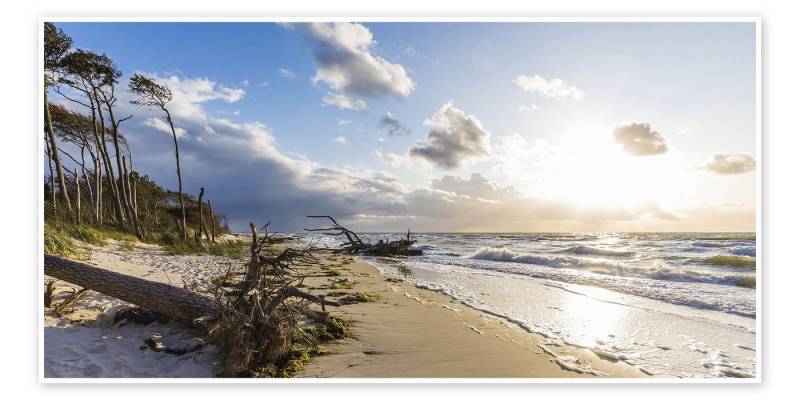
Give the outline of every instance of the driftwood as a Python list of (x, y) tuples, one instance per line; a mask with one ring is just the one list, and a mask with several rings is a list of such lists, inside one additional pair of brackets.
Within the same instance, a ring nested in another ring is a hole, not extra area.
[[(213, 292), (221, 294), (214, 297), (167, 284), (118, 273), (84, 263), (52, 255), (44, 255), (45, 275), (81, 286), (83, 291), (93, 290), (175, 319), (190, 322), (206, 330), (206, 340), (217, 346), (220, 356), (219, 375), (228, 377), (247, 376), (273, 376), (285, 374), (282, 369), (290, 363), (295, 335), (301, 329), (301, 323), (306, 316), (321, 325), (319, 337), (340, 338), (347, 334), (347, 322), (327, 315), (325, 305), (337, 307), (342, 304), (297, 289), (305, 277), (303, 269), (318, 262), (309, 248), (303, 249), (287, 248), (276, 256), (261, 254), (270, 238), (265, 225), (262, 238), (251, 223), (253, 237), (247, 271), (240, 283)], [(308, 309), (313, 304), (322, 306), (322, 313)]]
[(340, 248), (333, 251), (336, 253), (361, 254), (365, 255), (390, 257), (393, 256), (421, 256), (423, 251), (409, 248), (417, 242), (411, 239), (410, 228), (405, 238), (401, 238), (393, 241), (380, 241), (374, 244), (368, 242), (366, 243), (354, 232), (339, 224), (335, 219), (330, 216), (324, 215), (314, 215), (307, 218), (328, 218), (331, 222), (333, 226), (326, 228), (307, 228), (306, 231), (313, 232), (321, 232), (324, 234), (332, 236), (344, 236), (347, 242), (340, 245)]
[(177, 319), (188, 320), (216, 314), (219, 310), (219, 304), (214, 298), (171, 285), (131, 276), (111, 271), (84, 263), (52, 255), (45, 255), (44, 270), (46, 275), (92, 290), (96, 291)]

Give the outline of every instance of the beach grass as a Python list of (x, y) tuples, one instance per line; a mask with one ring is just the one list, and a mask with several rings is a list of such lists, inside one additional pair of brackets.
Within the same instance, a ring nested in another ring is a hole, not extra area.
[(79, 246), (73, 239), (71, 234), (63, 229), (59, 226), (45, 223), (44, 228), (44, 249), (46, 254), (53, 254), (76, 259), (89, 259), (91, 255), (91, 250)]
[(224, 256), (232, 258), (237, 258), (243, 255), (247, 247), (247, 243), (236, 241), (224, 241), (216, 243), (200, 243), (193, 241), (186, 241), (171, 244), (164, 246), (164, 250), (168, 253), (172, 255), (210, 254), (211, 255)]

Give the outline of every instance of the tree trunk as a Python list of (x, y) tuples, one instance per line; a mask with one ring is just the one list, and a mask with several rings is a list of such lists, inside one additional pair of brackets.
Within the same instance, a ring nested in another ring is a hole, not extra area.
[[(138, 232), (137, 224), (133, 218), (128, 193), (127, 182), (124, 170), (125, 170), (125, 163), (124, 156), (121, 155), (117, 122), (113, 113), (113, 108), (110, 102), (106, 98), (106, 107), (112, 127), (112, 141), (113, 141), (118, 174), (120, 179), (121, 193), (118, 193), (125, 217), (132, 223), (134, 230)], [(118, 191), (120, 188), (118, 185)]]
[[(45, 150), (48, 158), (48, 163), (50, 175), (50, 184), (51, 194), (52, 198), (51, 199), (53, 206), (54, 210), (57, 210), (56, 194), (55, 189), (55, 179), (54, 175), (52, 157), (50, 157), (50, 150)], [(47, 139), (48, 145), (48, 149), (49, 149), (49, 139)]]
[[(94, 205), (94, 195), (91, 183), (90, 182), (88, 174), (84, 164), (83, 165), (84, 159), (84, 149), (82, 146), (81, 151), (81, 157), (82, 163), (81, 165), (82, 175), (86, 182), (86, 186), (88, 194), (88, 197), (90, 204)], [(91, 158), (92, 156), (92, 160), (94, 160), (94, 156), (90, 153)], [(94, 220), (96, 224), (97, 221), (96, 215)]]
[(56, 256), (44, 254), (44, 271), (46, 275), (92, 290), (96, 291), (177, 319), (188, 320), (215, 314), (219, 309), (218, 303), (211, 297), (170, 285), (127, 275)]
[(81, 199), (80, 178), (77, 169), (74, 172), (75, 177), (76, 195), (76, 205), (75, 209), (76, 215), (76, 221), (78, 225), (82, 224), (81, 205)]
[(72, 210), (71, 204), (66, 187), (62, 164), (61, 163), (57, 144), (53, 128), (47, 97), (47, 90), (45, 87), (44, 95), (45, 117), (45, 129), (48, 136), (49, 137), (51, 157), (55, 164), (60, 191), (68, 210)]
[[(210, 235), (209, 237), (208, 231), (205, 225), (203, 215), (203, 203), (204, 187), (201, 187), (198, 198), (198, 206), (199, 224), (200, 232), (204, 233), (206, 237), (206, 240), (210, 240)], [(198, 236), (202, 240), (202, 234)]]
[(103, 163), (105, 167), (113, 202), (115, 219), (120, 223), (124, 223), (125, 220), (116, 180), (107, 147), (105, 136), (106, 128), (99, 99), (96, 92), (94, 94), (97, 107), (98, 119), (100, 123), (100, 151), (103, 157)]
[(97, 195), (95, 199), (95, 213), (98, 224), (103, 224), (102, 201), (103, 194), (102, 187), (102, 172), (100, 163), (99, 156), (94, 159), (95, 171), (95, 186)]
[(140, 228), (138, 219), (133, 209), (132, 200), (130, 196), (130, 187), (129, 172), (125, 160), (125, 156), (122, 156), (122, 162), (123, 172), (121, 178), (123, 181), (123, 187), (127, 188), (126, 191), (128, 193), (125, 198), (126, 204), (126, 209), (128, 210), (129, 218), (133, 225), (134, 230), (137, 236), (140, 240), (144, 240), (144, 235)]
[(162, 108), (165, 112), (167, 117), (167, 121), (169, 124), (171, 129), (174, 142), (176, 163), (176, 167), (177, 173), (179, 189), (179, 199), (181, 210), (182, 219), (181, 222), (183, 227), (182, 232), (183, 237), (183, 241), (187, 241), (187, 234), (186, 221), (184, 199), (183, 200), (182, 182), (180, 164), (179, 150), (178, 145), (177, 136), (170, 113), (166, 108)]
[(211, 239), (212, 243), (215, 243), (216, 235), (216, 221), (213, 210), (211, 201), (209, 198), (208, 202), (208, 206), (210, 214), (211, 235)]

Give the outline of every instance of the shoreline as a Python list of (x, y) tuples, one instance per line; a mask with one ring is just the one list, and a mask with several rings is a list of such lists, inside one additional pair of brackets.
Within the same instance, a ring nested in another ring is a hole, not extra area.
[[(375, 266), (357, 257), (318, 252), (320, 263), (314, 276), (305, 280), (306, 290), (332, 299), (354, 293), (368, 294), (372, 301), (328, 308), (333, 316), (353, 320), (351, 337), (321, 345), (326, 354), (312, 358), (294, 378), (309, 378), (593, 378), (650, 377), (637, 368), (622, 362), (604, 359), (590, 350), (561, 344), (554, 353), (544, 336), (529, 332), (517, 325), (488, 313), (471, 308), (444, 294), (386, 277)], [(213, 377), (215, 349), (211, 345), (198, 352), (179, 357), (140, 349), (143, 339), (157, 333), (173, 343), (191, 343), (196, 340), (188, 330), (169, 324), (156, 323), (145, 326), (117, 326), (109, 321), (114, 311), (126, 303), (101, 294), (93, 292), (78, 303), (75, 312), (65, 317), (56, 317), (46, 308), (44, 318), (45, 339), (44, 346), (45, 377)], [(105, 246), (92, 246), (93, 257), (88, 262), (111, 270), (179, 286), (186, 283), (197, 283), (201, 289), (210, 284), (210, 279), (225, 272), (229, 265), (244, 265), (243, 261), (212, 255), (168, 255), (155, 245), (135, 243), (132, 249), (124, 249), (111, 239)]]
[(297, 376), (302, 377), (373, 378), (597, 378), (650, 377), (637, 368), (619, 361), (605, 360), (589, 350), (567, 345), (560, 345), (556, 356), (544, 336), (530, 332), (507, 320), (470, 307), (455, 299), (430, 289), (420, 288), (404, 281), (398, 282), (382, 274), (380, 270), (365, 260), (355, 258), (343, 268), (356, 277), (352, 291), (375, 293), (382, 297), (377, 301), (346, 306), (334, 311), (338, 315), (355, 320), (351, 337), (323, 346), (334, 353), (312, 359)]

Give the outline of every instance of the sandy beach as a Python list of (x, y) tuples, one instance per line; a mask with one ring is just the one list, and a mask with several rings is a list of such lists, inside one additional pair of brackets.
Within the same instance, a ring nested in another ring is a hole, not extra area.
[[(327, 252), (318, 254), (321, 260), (319, 268), (336, 269), (338, 276), (318, 276), (306, 279), (307, 290), (316, 294), (342, 296), (348, 293), (368, 293), (374, 301), (328, 308), (332, 315), (353, 321), (351, 337), (324, 345), (325, 355), (313, 358), (296, 377), (316, 378), (401, 378), (516, 377), (539, 378), (562, 377), (647, 377), (639, 368), (618, 361), (605, 359), (589, 350), (550, 342), (542, 336), (528, 332), (513, 323), (473, 309), (445, 295), (384, 276), (368, 262), (348, 256), (333, 255)], [(172, 346), (189, 348), (198, 342), (197, 333), (174, 323), (155, 323), (145, 326), (113, 322), (113, 316), (126, 303), (98, 293), (91, 293), (78, 303), (73, 312), (60, 318), (47, 308), (44, 317), (45, 377), (214, 377), (216, 350), (211, 346), (179, 356), (156, 352), (142, 347), (143, 341), (155, 333)], [(241, 268), (245, 261), (218, 256), (203, 255), (175, 256), (161, 251), (158, 246), (138, 243), (124, 249), (110, 240), (106, 246), (92, 246), (91, 264), (119, 272), (179, 286), (192, 286), (201, 291), (212, 289), (211, 278), (224, 274), (228, 268)], [(71, 285), (59, 281), (56, 285), (63, 297)], [(336, 282), (345, 283), (332, 289)]]

